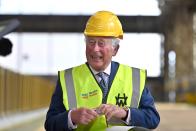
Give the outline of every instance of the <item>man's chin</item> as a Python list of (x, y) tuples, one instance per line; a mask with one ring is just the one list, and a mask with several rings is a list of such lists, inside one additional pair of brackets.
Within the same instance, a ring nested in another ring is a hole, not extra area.
[(99, 71), (103, 70), (103, 65), (101, 64), (94, 64), (92, 65), (93, 69), (96, 69), (94, 70)]

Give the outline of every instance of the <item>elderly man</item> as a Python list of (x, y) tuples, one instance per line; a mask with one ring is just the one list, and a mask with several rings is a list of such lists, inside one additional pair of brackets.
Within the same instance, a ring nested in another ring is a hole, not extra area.
[(88, 21), (84, 32), (86, 43), (86, 54), (87, 62), (79, 66), (64, 70), (59, 72), (56, 89), (53, 95), (45, 124), (45, 129), (48, 131), (62, 131), (66, 130), (91, 131), (104, 131), (109, 126), (121, 125), (122, 126), (138, 126), (153, 129), (158, 126), (160, 119), (159, 115), (155, 107), (153, 98), (149, 90), (145, 87), (146, 75), (146, 70), (135, 68), (112, 61), (112, 57), (117, 54), (119, 47), (120, 40), (123, 39), (123, 32), (121, 24), (117, 16), (111, 12), (107, 11), (99, 11), (91, 16)]

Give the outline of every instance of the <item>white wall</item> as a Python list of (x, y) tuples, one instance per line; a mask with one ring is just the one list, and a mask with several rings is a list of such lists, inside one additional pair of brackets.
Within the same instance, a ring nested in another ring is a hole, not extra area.
[[(58, 70), (66, 69), (67, 68), (81, 64), (86, 62), (85, 53), (85, 46), (83, 34), (76, 33), (68, 34), (62, 33), (58, 34), (54, 33), (49, 34), (45, 33), (40, 34), (32, 33), (24, 33), (20, 34), (11, 34), (7, 36), (12, 42), (14, 46), (12, 54), (6, 57), (0, 57), (0, 65), (18, 72), (26, 74), (42, 74), (40, 75), (49, 74), (56, 74)], [(124, 39), (120, 43), (120, 48), (118, 53), (113, 60), (118, 61), (124, 64), (127, 64), (134, 67), (145, 68), (148, 72), (148, 76), (160, 76), (161, 60), (161, 36), (158, 34), (124, 34)]]

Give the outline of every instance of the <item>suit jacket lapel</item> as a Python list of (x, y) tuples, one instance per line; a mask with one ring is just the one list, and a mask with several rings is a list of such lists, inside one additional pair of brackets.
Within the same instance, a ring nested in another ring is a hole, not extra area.
[(108, 88), (110, 89), (111, 86), (115, 76), (119, 67), (119, 63), (112, 61), (111, 64), (111, 70), (109, 78), (109, 83)]

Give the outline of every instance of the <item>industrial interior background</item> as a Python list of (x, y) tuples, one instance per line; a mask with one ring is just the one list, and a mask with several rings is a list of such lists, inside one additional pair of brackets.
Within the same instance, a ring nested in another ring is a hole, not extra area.
[[(147, 78), (147, 85), (151, 90), (156, 102), (157, 109), (159, 110), (161, 117), (161, 122), (158, 128), (154, 130), (161, 131), (195, 131), (196, 129), (196, 78), (196, 0), (157, 0), (161, 14), (157, 16), (127, 15), (118, 15), (122, 23), (123, 27), (125, 33), (157, 33), (162, 35), (164, 39), (161, 44), (161, 49), (162, 55), (160, 55), (160, 75)], [(10, 69), (0, 64), (0, 130), (10, 131), (11, 130), (31, 130), (40, 131), (44, 130), (43, 125), (45, 118), (46, 111), (49, 105), (52, 93), (54, 89), (57, 76), (56, 75), (30, 74), (21, 73)], [(25, 33), (82, 33), (86, 22), (90, 15), (72, 14), (60, 14), (55, 15), (49, 14), (36, 14), (8, 13), (6, 14), (0, 13), (0, 31), (2, 31), (5, 26), (7, 28), (12, 20), (16, 20), (20, 22), (20, 24), (13, 32), (9, 32), (9, 34), (16, 33), (20, 34)], [(23, 58), (28, 60), (28, 56), (24, 55)], [(0, 56), (2, 60), (8, 58)], [(11, 5), (11, 2), (6, 4)], [(13, 47), (15, 44), (13, 41)]]

